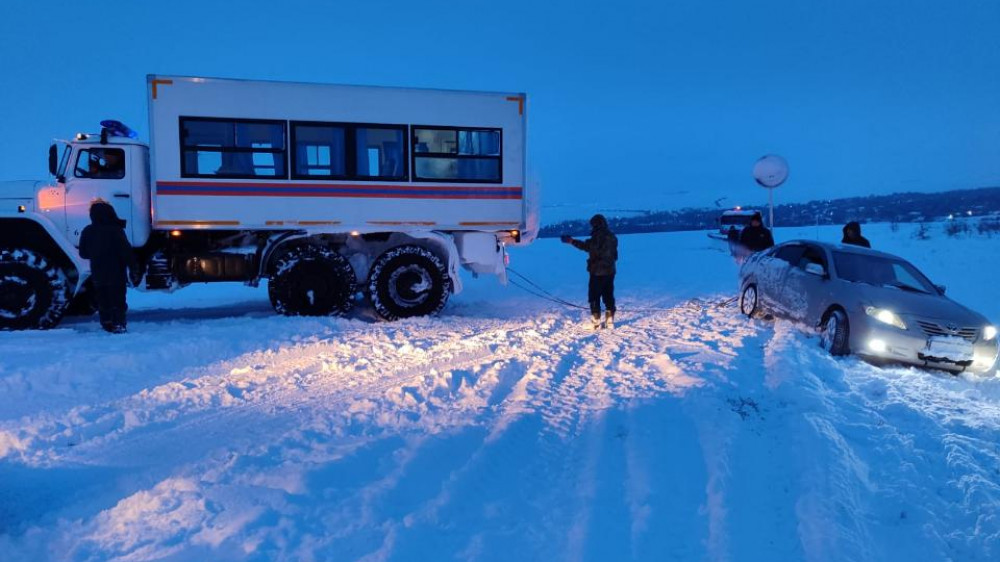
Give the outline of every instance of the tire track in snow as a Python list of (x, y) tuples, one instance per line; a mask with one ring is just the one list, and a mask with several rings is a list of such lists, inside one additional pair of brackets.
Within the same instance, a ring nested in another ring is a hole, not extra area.
[[(494, 328), (478, 334), (459, 333), (452, 338), (428, 343), (427, 349), (418, 351), (409, 341), (400, 347), (392, 341), (393, 334), (380, 337), (370, 333), (345, 333), (343, 337), (369, 340), (356, 346), (324, 341), (275, 352), (257, 352), (211, 367), (194, 379), (189, 378), (145, 390), (125, 399), (97, 406), (80, 408), (61, 418), (22, 421), (2, 424), (0, 428), (22, 444), (21, 459), (30, 462), (56, 462), (68, 451), (84, 451), (116, 440), (145, 427), (171, 422), (178, 431), (213, 424), (224, 426), (223, 419), (241, 414), (269, 416), (285, 409), (306, 409), (337, 394), (350, 398), (354, 392), (370, 398), (424, 374), (490, 363), (496, 356), (513, 355), (519, 346), (530, 346), (532, 341), (544, 338), (534, 323), (520, 326)], [(367, 357), (355, 369), (343, 368), (354, 362), (356, 357)], [(372, 345), (371, 352), (366, 354), (357, 348)]]
[[(511, 483), (504, 470), (480, 471), (492, 459), (509, 468), (506, 449), (533, 460), (520, 475), (539, 481), (531, 496), (496, 494), (479, 518), (495, 518), (518, 509), (552, 511), (543, 528), (507, 527), (495, 534), (472, 536), (462, 548), (470, 553), (498, 544), (501, 537), (524, 537), (521, 543), (563, 559), (600, 535), (595, 497), (617, 502), (628, 514), (626, 490), (598, 480), (606, 467), (626, 464), (625, 453), (617, 451), (610, 466), (599, 453), (605, 446), (604, 411), (663, 394), (683, 394), (702, 382), (701, 374), (731, 359), (727, 345), (738, 345), (738, 336), (698, 338), (699, 323), (718, 322), (721, 317), (680, 309), (638, 319), (614, 333), (579, 335), (566, 315), (545, 315), (526, 323), (488, 322), (489, 331), (477, 335), (482, 322), (421, 341), (409, 335), (406, 325), (364, 343), (373, 353), (359, 352), (363, 344), (321, 341), (278, 353), (254, 354), (208, 368), (199, 378), (132, 397), (150, 414), (131, 426), (94, 427), (89, 442), (62, 453), (57, 442), (37, 440), (33, 449), (49, 462), (111, 462), (147, 451), (180, 442), (191, 457), (147, 473), (145, 479), (163, 483), (162, 487), (143, 488), (132, 494), (170, 494), (172, 477), (199, 482), (196, 492), (223, 513), (237, 500), (226, 490), (243, 489), (254, 494), (303, 494), (316, 487), (308, 481), (318, 467), (338, 465), (359, 454), (361, 459), (399, 458), (398, 475), (361, 486), (334, 504), (312, 506), (309, 520), (346, 521), (355, 512), (363, 523), (324, 543), (319, 530), (303, 530), (301, 553), (334, 553), (343, 546), (376, 559), (403, 551), (414, 531), (468, 511), (467, 500), (455, 491), (469, 487), (481, 498), (491, 481)], [(471, 441), (468, 456), (434, 463), (421, 436), (463, 435), (483, 432)], [(421, 484), (423, 498), (405, 498), (412, 508), (394, 514), (385, 510), (401, 479), (422, 477), (437, 485)], [(250, 522), (225, 532), (265, 545), (274, 540), (275, 528), (263, 522)], [(104, 519), (96, 517), (79, 522), (91, 542), (116, 520), (112, 509)], [(369, 363), (364, 376), (338, 367), (343, 357), (364, 357)], [(196, 436), (224, 436), (222, 446), (198, 449)], [(444, 471), (439, 475), (415, 472), (414, 466), (429, 462)], [(190, 522), (205, 531), (219, 526), (216, 516)], [(201, 398), (200, 391), (211, 397), (229, 396), (221, 407)], [(401, 354), (399, 344), (425, 348), (426, 352)], [(380, 444), (404, 437), (391, 455)], [(272, 499), (263, 509), (279, 510), (285, 499)], [(681, 359), (673, 362), (663, 352), (676, 349)], [(575, 522), (576, 532), (553, 544)], [(401, 355), (416, 355), (418, 360), (403, 364)], [(118, 543), (108, 543), (109, 553), (124, 547)], [(170, 542), (170, 534), (146, 539)], [(628, 537), (632, 522), (620, 527)], [(593, 470), (579, 473), (581, 463)]]

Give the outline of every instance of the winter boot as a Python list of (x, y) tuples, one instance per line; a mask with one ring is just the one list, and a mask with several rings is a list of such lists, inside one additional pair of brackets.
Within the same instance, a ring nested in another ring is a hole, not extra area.
[(595, 313), (592, 317), (592, 327), (595, 331), (601, 328), (601, 317), (599, 313)]
[(605, 327), (608, 329), (614, 329), (614, 312), (610, 311), (607, 311), (605, 317)]

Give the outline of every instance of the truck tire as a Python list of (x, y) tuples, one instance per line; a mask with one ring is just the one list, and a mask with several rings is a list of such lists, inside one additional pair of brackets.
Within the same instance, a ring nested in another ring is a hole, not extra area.
[(381, 255), (372, 266), (369, 282), (369, 294), (374, 309), (383, 318), (388, 320), (437, 314), (445, 305), (451, 291), (451, 281), (444, 262), (432, 252), (418, 246), (407, 245), (394, 248)]
[(278, 313), (293, 316), (319, 316), (342, 315), (350, 309), (356, 289), (355, 276), (349, 262), (342, 256), (332, 249), (320, 246), (303, 245), (294, 247), (274, 260), (268, 286), (268, 293), (273, 307)]
[(71, 285), (62, 268), (49, 261), (45, 256), (32, 250), (20, 249), (0, 249), (0, 330), (48, 329), (58, 325), (70, 301)]

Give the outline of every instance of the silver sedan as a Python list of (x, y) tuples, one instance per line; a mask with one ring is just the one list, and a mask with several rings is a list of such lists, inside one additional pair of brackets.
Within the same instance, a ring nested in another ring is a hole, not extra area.
[(935, 285), (912, 264), (896, 256), (859, 247), (804, 241), (791, 241), (747, 257), (740, 270), (740, 307), (743, 314), (751, 317), (764, 313), (791, 319), (819, 330), (822, 346), (834, 355), (854, 354), (875, 362), (896, 362), (957, 372), (967, 370), (979, 373), (996, 373), (998, 349), (997, 329), (985, 317), (946, 297), (944, 287)]

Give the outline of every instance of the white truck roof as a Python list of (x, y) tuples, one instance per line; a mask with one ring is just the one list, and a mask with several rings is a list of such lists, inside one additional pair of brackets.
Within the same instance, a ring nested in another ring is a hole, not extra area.
[(199, 228), (277, 229), (295, 227), (362, 231), (414, 229), (453, 230), (523, 230), (525, 223), (526, 96), (522, 93), (481, 92), (257, 81), (151, 75), (146, 78), (149, 98), (154, 229)]

